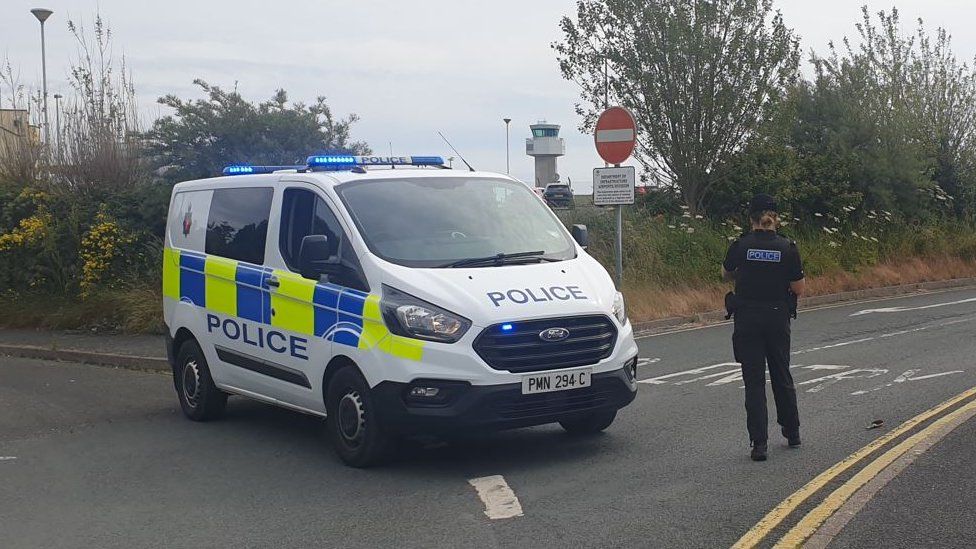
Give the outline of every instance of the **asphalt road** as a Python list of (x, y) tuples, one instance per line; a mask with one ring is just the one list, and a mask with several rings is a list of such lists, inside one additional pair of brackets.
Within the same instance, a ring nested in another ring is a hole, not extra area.
[[(393, 464), (370, 470), (347, 469), (334, 458), (316, 419), (237, 398), (231, 399), (225, 420), (206, 424), (191, 423), (181, 417), (170, 379), (160, 374), (0, 357), (0, 534), (2, 547), (171, 547), (175, 546), (306, 547), (728, 547), (778, 502), (825, 469), (914, 415), (976, 384), (976, 290), (970, 289), (840, 306), (803, 313), (794, 324), (794, 375), (798, 385), (804, 446), (793, 451), (771, 430), (770, 462), (750, 462), (741, 390), (731, 355), (730, 326), (726, 325), (643, 338), (640, 393), (605, 435), (572, 439), (554, 425), (444, 443), (406, 444)], [(894, 508), (902, 519), (916, 489), (897, 480), (879, 494), (876, 520), (853, 520), (836, 541), (850, 547), (873, 545), (870, 530)], [(524, 516), (492, 521), (469, 479), (501, 474), (521, 504)], [(972, 448), (951, 437), (902, 474), (910, 475), (931, 460), (949, 459)], [(884, 419), (886, 428), (866, 430), (874, 419)]]

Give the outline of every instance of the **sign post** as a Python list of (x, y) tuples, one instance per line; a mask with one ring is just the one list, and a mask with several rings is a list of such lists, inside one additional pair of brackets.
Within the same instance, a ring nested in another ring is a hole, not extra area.
[(630, 157), (636, 145), (636, 124), (632, 115), (627, 109), (617, 106), (609, 108), (602, 113), (597, 121), (594, 139), (597, 151), (608, 164), (614, 164), (613, 168), (598, 168), (594, 170), (593, 199), (595, 206), (615, 205), (617, 230), (615, 246), (616, 258), (616, 281), (618, 290), (622, 287), (623, 276), (622, 253), (622, 206), (634, 204), (634, 191), (636, 183), (636, 172), (634, 167), (623, 167), (619, 165)]

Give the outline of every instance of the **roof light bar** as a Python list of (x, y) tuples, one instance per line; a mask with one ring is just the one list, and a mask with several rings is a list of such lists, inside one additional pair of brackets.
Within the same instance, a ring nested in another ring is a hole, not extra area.
[(347, 169), (358, 166), (383, 166), (400, 165), (423, 166), (439, 166), (444, 164), (443, 158), (438, 156), (364, 156), (342, 155), (315, 155), (308, 157), (307, 162), (309, 168), (330, 169)]
[(293, 166), (254, 166), (246, 164), (233, 164), (224, 168), (222, 174), (226, 176), (261, 174), (269, 174), (283, 170), (347, 170), (367, 166), (395, 166), (399, 165), (418, 166), (444, 166), (444, 157), (436, 156), (365, 156), (343, 155), (314, 155), (307, 158), (307, 165)]
[(221, 172), (225, 176), (263, 174), (270, 174), (282, 170), (304, 170), (307, 166), (300, 165), (278, 166), (254, 166), (243, 164), (236, 164), (225, 167)]

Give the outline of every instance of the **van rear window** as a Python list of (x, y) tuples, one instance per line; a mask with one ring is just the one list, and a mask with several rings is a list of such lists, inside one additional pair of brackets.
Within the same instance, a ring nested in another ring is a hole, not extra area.
[(250, 188), (218, 189), (213, 192), (207, 227), (206, 242), (206, 253), (259, 265), (263, 264), (273, 188)]

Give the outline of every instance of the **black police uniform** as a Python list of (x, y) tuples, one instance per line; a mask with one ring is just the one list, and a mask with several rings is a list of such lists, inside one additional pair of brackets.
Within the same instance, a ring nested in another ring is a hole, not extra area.
[(795, 387), (790, 371), (790, 282), (804, 279), (801, 259), (795, 243), (773, 231), (756, 230), (745, 234), (730, 246), (723, 264), (726, 271), (735, 272), (735, 311), (733, 345), (736, 360), (741, 363), (746, 395), (747, 422), (750, 439), (753, 443), (765, 444), (768, 437), (768, 425), (765, 386), (765, 370), (768, 365), (777, 411), (777, 419), (785, 435), (798, 434), (799, 424)]

